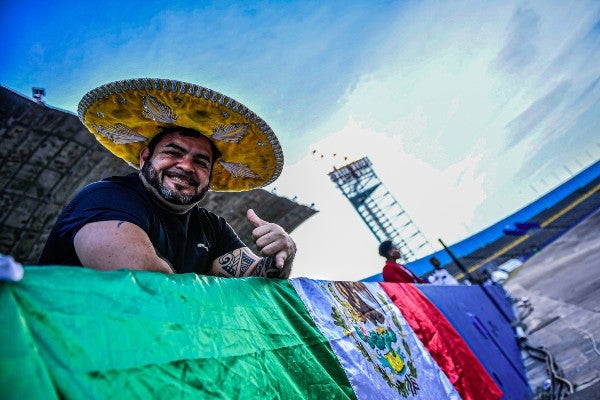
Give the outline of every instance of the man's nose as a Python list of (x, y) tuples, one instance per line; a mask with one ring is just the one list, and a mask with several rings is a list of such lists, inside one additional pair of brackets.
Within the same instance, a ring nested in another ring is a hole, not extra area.
[(184, 170), (189, 171), (194, 171), (194, 164), (193, 159), (192, 157), (188, 155), (184, 155), (184, 156), (180, 158), (177, 164), (177, 166)]

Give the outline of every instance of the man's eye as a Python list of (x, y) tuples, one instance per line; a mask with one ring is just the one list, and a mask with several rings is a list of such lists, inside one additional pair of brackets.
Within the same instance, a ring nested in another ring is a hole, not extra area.
[(180, 152), (168, 150), (169, 151), (165, 151), (164, 153), (171, 156), (177, 157), (181, 157), (181, 153)]

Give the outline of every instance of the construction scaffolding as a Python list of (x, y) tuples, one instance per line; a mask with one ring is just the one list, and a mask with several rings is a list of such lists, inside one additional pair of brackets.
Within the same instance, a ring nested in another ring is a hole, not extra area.
[(432, 246), (393, 196), (384, 186), (374, 171), (370, 160), (366, 157), (339, 168), (335, 168), (328, 175), (331, 180), (343, 193), (375, 236), (379, 242), (390, 239), (397, 246), (405, 262), (413, 261), (418, 257), (432, 253)]

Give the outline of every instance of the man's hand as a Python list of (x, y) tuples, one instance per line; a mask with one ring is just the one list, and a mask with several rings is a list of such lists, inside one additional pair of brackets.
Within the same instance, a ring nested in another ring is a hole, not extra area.
[(247, 212), (247, 218), (256, 228), (251, 232), (256, 245), (264, 256), (274, 256), (276, 267), (280, 269), (290, 263), (296, 252), (296, 246), (294, 242), (281, 226), (274, 223), (270, 223), (259, 218), (253, 210), (249, 209)]
[(262, 257), (253, 253), (251, 249), (247, 247), (236, 249), (215, 259), (212, 264), (210, 274), (221, 277), (235, 277), (250, 276), (270, 278), (289, 278), (292, 266), (292, 262), (296, 252), (296, 246), (294, 242), (281, 226), (263, 220), (250, 208), (247, 212), (247, 219), (256, 227), (252, 232), (255, 243), (261, 253)]

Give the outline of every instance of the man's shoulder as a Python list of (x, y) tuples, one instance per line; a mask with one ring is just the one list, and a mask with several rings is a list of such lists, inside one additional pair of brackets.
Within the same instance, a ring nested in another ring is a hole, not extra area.
[(87, 185), (74, 196), (65, 209), (70, 212), (76, 209), (82, 208), (87, 209), (101, 207), (99, 208), (138, 209), (142, 203), (150, 205), (151, 202), (147, 195), (144, 187), (135, 173), (124, 176), (113, 176)]
[(399, 263), (390, 261), (387, 261), (384, 266), (384, 270), (385, 269), (392, 271), (401, 272), (405, 272), (406, 267), (403, 265)]
[(110, 191), (115, 190), (119, 191), (124, 190), (131, 190), (141, 192), (143, 192), (143, 185), (136, 174), (132, 173), (124, 176), (113, 176), (105, 178), (99, 181), (93, 182), (85, 186), (80, 193), (90, 193), (102, 191)]
[(135, 173), (131, 173), (126, 175), (113, 176), (107, 177), (99, 181), (93, 183), (90, 185), (97, 185), (110, 187), (111, 186), (133, 186), (131, 187), (143, 186), (140, 179), (138, 174)]

